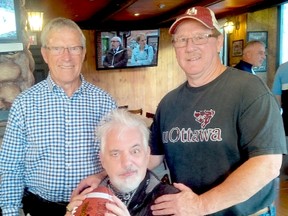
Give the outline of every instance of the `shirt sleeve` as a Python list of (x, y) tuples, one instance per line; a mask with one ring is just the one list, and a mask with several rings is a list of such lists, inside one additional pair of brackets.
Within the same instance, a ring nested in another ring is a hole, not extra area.
[(24, 186), (24, 179), (23, 175), (24, 171), (24, 145), (25, 139), (23, 135), (22, 127), (21, 127), (23, 120), (21, 117), (17, 103), (10, 109), (9, 117), (1, 148), (0, 157), (0, 171), (1, 175), (0, 192), (0, 206), (3, 212), (3, 215), (19, 215), (19, 210), (22, 206), (21, 202), (23, 194)]
[(274, 95), (281, 95), (282, 93), (281, 84), (281, 80), (279, 71), (277, 71), (275, 76), (273, 84), (272, 91)]
[(152, 123), (150, 128), (151, 134), (150, 141), (151, 155), (164, 155), (164, 149), (162, 140), (161, 135), (160, 127), (159, 122), (159, 111), (158, 111), (161, 105), (159, 105)]
[(283, 154), (287, 153), (286, 147), (286, 143), (284, 131), (282, 118), (280, 112), (280, 108), (276, 99), (271, 93), (272, 92), (267, 91), (267, 92), (259, 96), (254, 100), (247, 103), (244, 102), (245, 106), (244, 106), (240, 116), (239, 122), (240, 140), (241, 150), (244, 157), (250, 158), (256, 156), (270, 154)]

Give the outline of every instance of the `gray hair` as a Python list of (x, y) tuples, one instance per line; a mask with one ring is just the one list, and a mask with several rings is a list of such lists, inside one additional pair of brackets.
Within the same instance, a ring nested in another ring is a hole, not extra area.
[(83, 48), (86, 48), (86, 39), (82, 31), (78, 25), (73, 21), (69, 19), (61, 17), (60, 17), (53, 19), (46, 24), (41, 34), (41, 41), (42, 47), (43, 47), (47, 46), (48, 36), (49, 38), (49, 33), (53, 30), (57, 30), (61, 29), (65, 27), (76, 30), (78, 31), (81, 37), (80, 39), (82, 44)]
[(252, 48), (255, 46), (253, 45), (259, 44), (263, 46), (264, 48), (265, 46), (264, 42), (257, 40), (253, 40), (248, 42), (247, 42), (243, 50), (243, 54), (244, 56), (247, 52), (248, 51)]
[(111, 38), (111, 40), (115, 39), (116, 40), (122, 45), (122, 41), (120, 37), (116, 36), (115, 36)]
[(140, 118), (140, 115), (133, 114), (126, 110), (122, 109), (115, 109), (109, 114), (103, 118), (98, 126), (97, 125), (96, 132), (96, 137), (100, 142), (100, 152), (103, 152), (104, 150), (107, 135), (113, 128), (117, 127), (121, 127), (126, 128), (126, 127), (137, 128), (141, 134), (142, 136), (142, 141), (144, 145), (148, 150), (149, 144), (148, 145), (149, 141), (150, 132), (146, 124), (143, 119)]

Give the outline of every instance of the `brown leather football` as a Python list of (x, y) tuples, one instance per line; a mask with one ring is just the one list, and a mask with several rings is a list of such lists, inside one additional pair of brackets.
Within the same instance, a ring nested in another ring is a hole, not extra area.
[(107, 211), (105, 206), (106, 202), (113, 202), (112, 199), (112, 195), (113, 195), (112, 191), (108, 189), (109, 188), (103, 186), (99, 186), (99, 187), (93, 190), (92, 192), (88, 193), (86, 198), (81, 205), (73, 210), (72, 213), (73, 216), (104, 216), (105, 212)]

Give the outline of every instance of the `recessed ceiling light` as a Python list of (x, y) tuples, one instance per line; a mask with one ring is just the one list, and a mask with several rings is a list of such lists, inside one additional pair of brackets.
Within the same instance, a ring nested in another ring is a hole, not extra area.
[(134, 13), (134, 16), (139, 16), (141, 14), (139, 13)]
[(167, 5), (164, 4), (159, 4), (159, 8), (162, 9)]

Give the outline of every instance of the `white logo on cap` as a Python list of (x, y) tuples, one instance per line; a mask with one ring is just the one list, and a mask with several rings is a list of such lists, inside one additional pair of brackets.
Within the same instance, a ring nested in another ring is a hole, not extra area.
[(188, 9), (187, 12), (188, 15), (196, 15), (197, 13), (197, 8), (196, 10), (194, 6), (192, 9)]

